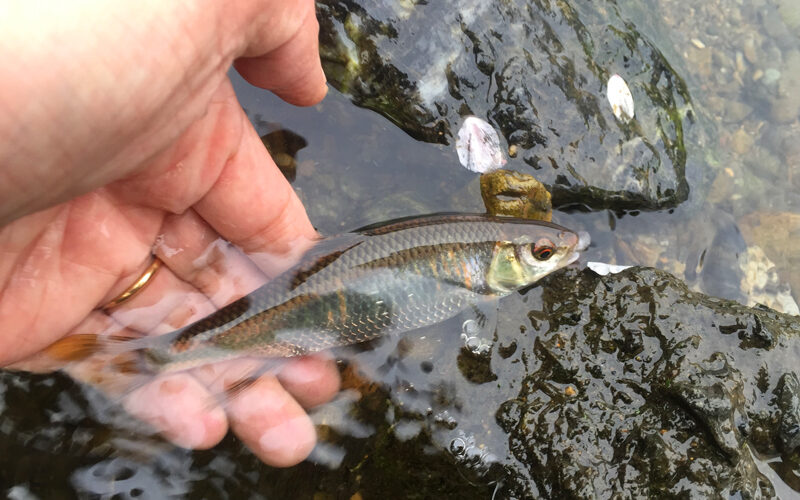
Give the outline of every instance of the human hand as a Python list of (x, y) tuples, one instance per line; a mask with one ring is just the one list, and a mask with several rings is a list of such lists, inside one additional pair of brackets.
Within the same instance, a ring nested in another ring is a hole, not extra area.
[[(49, 14), (40, 16), (30, 4), (12, 5), (0, 19), (0, 39), (13, 57), (0, 70), (0, 164), (0, 253), (0, 365), (40, 370), (53, 368), (40, 353), (50, 344), (71, 333), (129, 332), (152, 336), (179, 328), (246, 294), (291, 264), (316, 236), (300, 202), (268, 155), (237, 101), (225, 73), (233, 59), (243, 76), (296, 104), (314, 104), (324, 96), (325, 84), (317, 53), (317, 27), (312, 1), (265, 0), (236, 3), (170, 2), (52, 3)], [(290, 362), (278, 375), (265, 375), (223, 408), (214, 397), (214, 388), (252, 368), (251, 360), (213, 365), (160, 377), (124, 396), (125, 408), (180, 445), (197, 449), (214, 446), (230, 428), (266, 463), (282, 467), (303, 460), (315, 442), (314, 428), (304, 409), (327, 400), (338, 390), (338, 373), (332, 360), (311, 356)], [(151, 251), (165, 263), (143, 291), (108, 314), (98, 309), (130, 285), (149, 264)], [(90, 362), (72, 371), (78, 378), (97, 382)]]

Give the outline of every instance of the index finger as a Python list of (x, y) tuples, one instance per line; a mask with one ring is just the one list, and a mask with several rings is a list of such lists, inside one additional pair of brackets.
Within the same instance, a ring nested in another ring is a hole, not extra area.
[(244, 128), (238, 150), (223, 167), (215, 183), (194, 208), (222, 237), (239, 247), (270, 277), (275, 276), (296, 262), (318, 237), (299, 198), (267, 152), (265, 147), (249, 122)]

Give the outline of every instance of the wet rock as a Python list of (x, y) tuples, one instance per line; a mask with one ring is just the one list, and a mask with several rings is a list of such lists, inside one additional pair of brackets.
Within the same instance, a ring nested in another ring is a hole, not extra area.
[(778, 408), (780, 412), (780, 422), (778, 434), (778, 439), (781, 444), (783, 450), (790, 452), (800, 446), (800, 384), (797, 373), (787, 373), (782, 376), (777, 391), (779, 395), (778, 400)]
[[(690, 107), (685, 85), (653, 43), (618, 16), (616, 4), (568, 3), (553, 0), (497, 2), (469, 0), (405, 3), (325, 0), (318, 3), (321, 28), (321, 51), (328, 81), (359, 105), (376, 110), (417, 139), (451, 145), (464, 115), (484, 116), (500, 131), (517, 156), (508, 162), (515, 170), (534, 168), (538, 179), (550, 188), (555, 206), (574, 204), (621, 209), (657, 209), (676, 206), (688, 197), (685, 169), (684, 129), (692, 122), (684, 118)], [(605, 98), (606, 82), (616, 72), (628, 82), (636, 107), (636, 117), (629, 124), (616, 119)], [(628, 68), (642, 68), (629, 73)]]
[[(355, 426), (373, 425), (377, 433), (368, 438), (333, 434), (333, 444), (346, 450), (341, 468), (318, 476), (327, 487), (378, 493), (388, 480), (398, 496), (448, 491), (474, 498), (535, 498), (558, 494), (565, 497), (612, 498), (622, 490), (631, 497), (674, 496), (768, 498), (776, 496), (770, 478), (762, 473), (751, 449), (768, 456), (780, 456), (786, 469), (775, 474), (788, 482), (797, 468), (798, 426), (800, 420), (796, 360), (800, 353), (800, 320), (762, 308), (754, 308), (695, 293), (671, 275), (653, 269), (635, 268), (602, 278), (588, 270), (570, 270), (553, 276), (523, 296), (512, 296), (500, 308), (501, 323), (491, 354), (468, 358), (477, 365), (465, 369), (465, 351), (442, 335), (435, 341), (428, 332), (413, 342), (431, 342), (434, 350), (422, 350), (436, 362), (426, 364), (408, 355), (399, 360), (390, 355), (381, 369), (386, 387), (376, 391), (373, 384), (349, 414)], [(408, 422), (415, 422), (413, 436), (405, 432)], [(393, 480), (398, 473), (407, 479), (403, 483)], [(346, 471), (358, 468), (357, 479)]]
[[(529, 349), (537, 361), (529, 362), (529, 371), (519, 394), (502, 405), (496, 417), (509, 436), (513, 454), (522, 462), (541, 491), (557, 491), (568, 496), (610, 498), (613, 491), (626, 491), (631, 497), (661, 495), (709, 495), (774, 496), (774, 491), (767, 478), (759, 473), (747, 444), (765, 452), (790, 454), (797, 446), (797, 370), (794, 361), (800, 352), (800, 322), (769, 310), (749, 309), (740, 305), (690, 292), (681, 282), (664, 273), (648, 269), (635, 269), (600, 278), (587, 271), (548, 282), (542, 294), (541, 313), (549, 319), (544, 329), (535, 329), (536, 341)], [(582, 387), (576, 397), (556, 400), (546, 388), (554, 379)], [(782, 425), (762, 434), (751, 433), (749, 429), (776, 418)], [(569, 349), (546, 349), (552, 338), (570, 338)]]
[(496, 215), (506, 215), (537, 220), (552, 221), (552, 212), (551, 195), (544, 186), (531, 175), (505, 170), (498, 170), (491, 173), (482, 175), (480, 179), (481, 193), (488, 214)]

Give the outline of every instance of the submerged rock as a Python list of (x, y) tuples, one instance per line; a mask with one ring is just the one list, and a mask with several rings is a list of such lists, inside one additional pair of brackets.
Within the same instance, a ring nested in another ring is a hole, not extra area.
[[(321, 51), (328, 81), (359, 105), (377, 111), (415, 138), (430, 142), (451, 144), (465, 115), (484, 117), (497, 128), (516, 157), (510, 162), (516, 170), (535, 169), (537, 177), (551, 189), (555, 206), (573, 204), (620, 209), (654, 209), (673, 207), (686, 199), (689, 190), (684, 175), (686, 156), (683, 141), (685, 114), (690, 102), (684, 83), (657, 48), (622, 17), (614, 2), (568, 4), (551, 0), (411, 2), (335, 0), (318, 1), (321, 30)], [(617, 120), (606, 96), (607, 79), (616, 73), (623, 75), (636, 101), (636, 118), (629, 122)]]
[(287, 129), (279, 128), (260, 137), (266, 148), (273, 160), (289, 182), (293, 182), (296, 177), (297, 164), (296, 159), (298, 151), (304, 148), (308, 145), (306, 140), (301, 136)]
[(743, 217), (738, 221), (745, 239), (749, 245), (760, 247), (765, 255), (776, 265), (780, 280), (789, 284), (796, 301), (799, 297), (798, 293), (800, 289), (800, 254), (797, 250), (800, 246), (800, 214), (785, 212), (756, 212)]

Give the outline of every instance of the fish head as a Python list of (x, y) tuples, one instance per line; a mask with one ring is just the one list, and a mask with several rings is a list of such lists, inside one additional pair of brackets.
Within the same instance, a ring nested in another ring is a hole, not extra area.
[(555, 224), (536, 221), (526, 221), (510, 224), (504, 234), (505, 238), (497, 241), (487, 275), (487, 283), (494, 293), (503, 294), (528, 286), (554, 271), (566, 266), (578, 259), (580, 250), (585, 249), (589, 243), (589, 236), (584, 231), (580, 234)]

